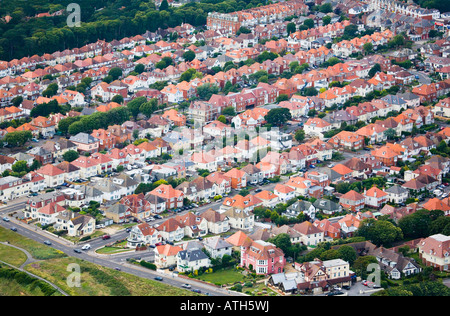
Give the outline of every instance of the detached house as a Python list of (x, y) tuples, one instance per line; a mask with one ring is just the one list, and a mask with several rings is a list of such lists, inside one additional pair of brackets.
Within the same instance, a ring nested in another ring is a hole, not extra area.
[(450, 236), (446, 236), (442, 234), (435, 234), (424, 239), (418, 244), (419, 256), (424, 264), (427, 266), (430, 266), (437, 270), (442, 271), (450, 271)]
[(130, 232), (130, 234), (127, 240), (127, 247), (134, 248), (141, 245), (154, 245), (157, 243), (161, 242), (162, 239), (157, 230), (153, 228), (147, 223), (143, 223), (133, 227)]
[(241, 259), (240, 266), (248, 268), (252, 267), (256, 272), (257, 274), (261, 274), (263, 275), (267, 274), (282, 273), (286, 262), (283, 251), (272, 244), (261, 240), (257, 240), (247, 244), (243, 244), (241, 247)]

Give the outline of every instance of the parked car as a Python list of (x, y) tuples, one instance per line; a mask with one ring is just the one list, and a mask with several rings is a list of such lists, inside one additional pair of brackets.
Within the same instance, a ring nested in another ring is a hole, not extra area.
[(15, 227), (11, 227), (11, 230), (15, 232), (17, 231), (17, 228)]
[(52, 245), (52, 244), (49, 240), (45, 240), (44, 243), (44, 244), (48, 245)]
[(76, 248), (75, 250), (74, 248), (74, 252), (78, 253), (82, 253), (82, 251), (81, 250)]
[(116, 267), (115, 270), (120, 271), (122, 270), (118, 267)]
[(189, 284), (182, 284), (182, 287), (185, 288), (190, 289), (191, 287), (191, 285)]
[(158, 276), (154, 278), (155, 280), (159, 281), (163, 281), (163, 278)]
[(262, 191), (262, 189), (258, 189), (260, 188), (254, 190), (256, 191), (253, 192), (257, 193)]
[(192, 289), (192, 291), (197, 293), (201, 293), (201, 290), (197, 289)]
[(112, 237), (109, 235), (105, 235), (101, 238), (104, 240), (110, 239)]
[(331, 296), (342, 295), (345, 293), (341, 291), (334, 291), (332, 292), (331, 292), (327, 294), (325, 295), (327, 296)]
[(10, 221), (8, 217), (3, 217), (3, 221), (8, 222)]

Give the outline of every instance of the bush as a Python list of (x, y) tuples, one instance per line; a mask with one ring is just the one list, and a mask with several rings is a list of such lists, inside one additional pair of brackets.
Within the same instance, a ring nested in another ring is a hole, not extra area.
[(139, 264), (144, 267), (152, 270), (156, 270), (157, 268), (155, 264), (147, 262), (143, 260), (141, 260)]

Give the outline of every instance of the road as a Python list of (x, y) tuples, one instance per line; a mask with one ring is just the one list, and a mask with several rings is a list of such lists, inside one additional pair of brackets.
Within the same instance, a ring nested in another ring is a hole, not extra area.
[[(33, 225), (29, 225), (18, 221), (12, 216), (7, 216), (7, 214), (23, 210), (28, 199), (24, 197), (10, 202), (6, 205), (0, 208), (0, 216), (10, 218), (9, 223), (0, 219), (0, 225), (7, 229), (16, 228), (18, 233), (25, 237), (40, 243), (44, 243), (44, 241), (50, 241), (53, 248), (62, 251), (68, 255), (81, 259), (106, 267), (114, 269), (119, 268), (124, 272), (148, 279), (153, 279), (158, 276), (163, 278), (163, 283), (180, 288), (186, 283), (190, 284), (193, 289), (199, 289), (203, 292), (213, 296), (234, 295), (243, 295), (236, 293), (230, 293), (225, 290), (189, 279), (183, 279), (174, 274), (170, 274), (154, 271), (138, 266), (132, 265), (126, 261), (130, 258), (139, 258), (153, 263), (155, 256), (153, 249), (138, 252), (134, 251), (119, 254), (103, 255), (96, 253), (95, 250), (116, 241), (126, 239), (129, 234), (124, 229), (112, 235), (110, 239), (104, 240), (101, 237), (87, 242), (91, 245), (91, 250), (78, 253), (74, 252), (74, 249), (80, 249), (82, 244), (76, 245), (67, 240), (48, 233)], [(185, 214), (190, 211), (194, 211), (200, 214), (209, 209), (219, 210), (224, 200), (219, 201), (214, 201), (206, 205), (201, 206), (191, 210), (186, 210), (148, 223), (155, 226), (160, 224), (171, 217)], [(272, 191), (277, 183), (270, 183), (257, 187), (263, 190), (267, 190)], [(232, 190), (230, 196), (238, 195), (238, 190)], [(286, 180), (286, 177), (282, 177), (282, 181)]]

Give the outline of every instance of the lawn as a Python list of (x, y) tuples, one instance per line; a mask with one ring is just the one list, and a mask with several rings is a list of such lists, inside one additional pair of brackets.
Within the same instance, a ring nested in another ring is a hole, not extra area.
[(229, 269), (224, 269), (216, 271), (212, 273), (205, 273), (200, 276), (198, 276), (195, 278), (214, 284), (221, 284), (219, 285), (227, 284), (231, 285), (237, 282), (242, 282), (244, 281), (246, 277), (242, 274), (242, 271), (238, 270), (235, 268), (227, 268)]
[(115, 247), (110, 247), (106, 246), (101, 248), (97, 250), (96, 249), (96, 253), (101, 254), (112, 254), (126, 252), (130, 251), (134, 251), (134, 249)]
[(27, 258), (27, 257), (23, 251), (7, 245), (0, 244), (0, 260), (16, 267), (20, 267), (22, 264), (26, 262)]
[[(176, 288), (153, 280), (142, 278), (126, 273), (103, 267), (86, 261), (71, 257), (68, 258), (54, 259), (34, 263), (26, 266), (26, 270), (46, 279), (58, 286), (70, 295), (75, 296), (190, 296), (197, 295), (190, 291)], [(71, 274), (72, 270), (67, 271), (69, 264), (77, 264), (80, 268), (80, 287), (74, 287), (69, 286), (66, 281)]]
[[(4, 228), (0, 226), (0, 241), (5, 242), (7, 241), (11, 244), (28, 251), (32, 256), (33, 258), (43, 260), (49, 259), (56, 258), (66, 257), (66, 254), (53, 248), (30, 239), (22, 237), (21, 235)], [(18, 229), (24, 229), (23, 227)]]

